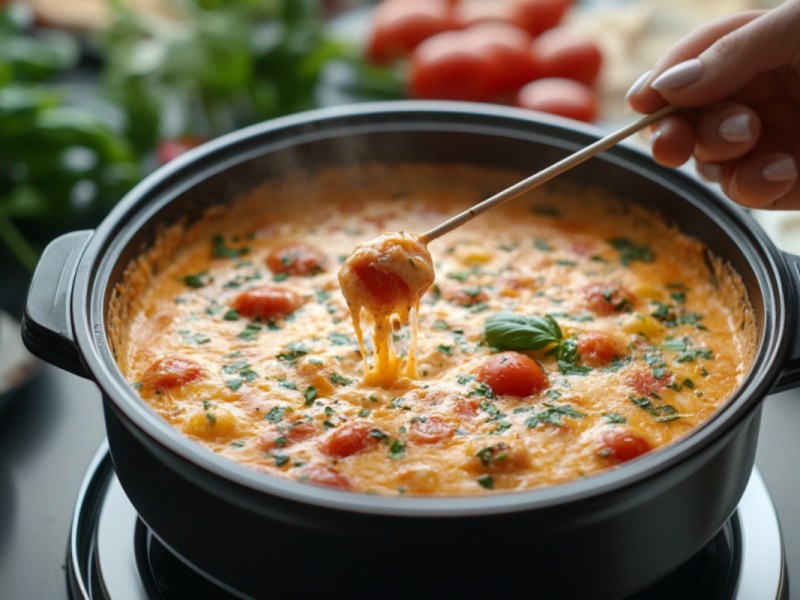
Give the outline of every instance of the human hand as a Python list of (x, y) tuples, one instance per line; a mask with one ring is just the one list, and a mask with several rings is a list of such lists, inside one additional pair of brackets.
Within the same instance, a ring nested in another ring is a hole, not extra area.
[(772, 10), (740, 13), (713, 21), (695, 30), (664, 54), (652, 69), (640, 77), (627, 94), (626, 101), (636, 112), (651, 113), (669, 103), (681, 107), (680, 111), (655, 123), (651, 132), (652, 153), (656, 161), (667, 166), (679, 166), (694, 156), (697, 169), (705, 179), (719, 183), (724, 193), (736, 202), (751, 208), (800, 209), (800, 179), (797, 174), (800, 161), (800, 0), (791, 0)]

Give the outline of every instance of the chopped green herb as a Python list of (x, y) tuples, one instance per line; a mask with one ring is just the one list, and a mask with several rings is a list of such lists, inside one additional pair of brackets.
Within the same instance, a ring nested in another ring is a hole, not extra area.
[(698, 358), (702, 358), (710, 361), (713, 357), (713, 353), (710, 349), (696, 348), (694, 349), (688, 349), (682, 352), (680, 356), (676, 358), (676, 361), (680, 363), (694, 362)]
[(352, 384), (353, 380), (346, 378), (334, 372), (329, 376), (329, 380), (335, 385), (342, 386), (346, 386)]
[(335, 332), (331, 332), (328, 336), (328, 340), (335, 345), (342, 345), (355, 344), (356, 342), (354, 339), (344, 334), (339, 333)]
[(508, 458), (508, 452), (507, 454), (508, 446), (502, 442), (500, 443), (486, 447), (477, 452), (476, 456), (481, 462), (485, 466), (504, 461)]
[(589, 367), (579, 364), (580, 358), (577, 348), (577, 336), (562, 340), (555, 350), (556, 361), (562, 374), (567, 375), (584, 375), (592, 370)]
[(467, 281), (470, 275), (468, 272), (451, 272), (446, 274), (447, 278), (463, 282)]
[(232, 391), (237, 391), (243, 384), (243, 379), (239, 378), (230, 379), (225, 381), (226, 386)]
[(302, 342), (295, 342), (286, 346), (286, 350), (276, 356), (279, 359), (288, 362), (292, 362), (309, 353), (310, 349)]
[(282, 421), (287, 409), (286, 407), (273, 407), (265, 416), (264, 418), (269, 421), (273, 423), (278, 423)]
[(615, 424), (622, 424), (627, 423), (627, 419), (624, 416), (614, 412), (608, 412), (603, 415), (606, 419), (607, 422)]
[(652, 262), (655, 257), (654, 253), (650, 247), (645, 245), (639, 245), (626, 238), (616, 238), (608, 241), (619, 253), (619, 257), (620, 261), (623, 265), (627, 266), (636, 261), (648, 263)]
[(234, 309), (229, 309), (231, 310), (226, 311), (223, 316), (223, 320), (228, 321), (234, 321), (239, 319), (239, 314), (237, 313), (239, 312)]
[(211, 253), (213, 258), (238, 258), (250, 252), (250, 247), (234, 248), (227, 246), (222, 235), (216, 235), (212, 237), (212, 251)]
[(214, 280), (212, 279), (206, 271), (205, 271), (187, 275), (181, 278), (184, 284), (192, 288), (199, 288), (209, 284)]
[(441, 345), (441, 344), (436, 346), (436, 350), (444, 354), (449, 356), (453, 354), (453, 347), (449, 345)]
[(208, 335), (200, 333), (196, 333), (181, 331), (183, 343), (187, 344), (196, 345), (200, 345), (208, 343), (212, 340)]
[(681, 418), (676, 409), (671, 405), (666, 404), (654, 405), (650, 399), (645, 397), (632, 397), (628, 398), (636, 405), (646, 411), (655, 418), (656, 422), (667, 422)]
[(396, 439), (391, 443), (389, 457), (393, 460), (397, 460), (402, 459), (405, 455), (406, 443)]
[(563, 421), (561, 417), (582, 418), (587, 415), (576, 410), (569, 405), (563, 405), (557, 406), (545, 403), (546, 408), (530, 417), (525, 421), (528, 428), (533, 428), (541, 423), (554, 425), (559, 427), (563, 426)]
[(255, 323), (248, 323), (245, 328), (242, 332), (238, 334), (238, 338), (244, 341), (255, 341), (258, 335), (262, 328), (261, 324)]
[(494, 398), (494, 394), (490, 386), (484, 382), (480, 382), (469, 392), (469, 396), (477, 396), (484, 397), (490, 399)]
[(311, 406), (317, 397), (317, 389), (313, 386), (309, 386), (303, 393), (305, 399), (304, 406)]
[(372, 428), (369, 432), (370, 437), (377, 439), (380, 441), (385, 442), (389, 440), (389, 436), (377, 428)]
[(447, 330), (450, 328), (447, 322), (441, 319), (437, 319), (433, 324), (432, 326), (434, 330), (443, 331), (443, 330)]
[(478, 477), (477, 481), (480, 486), (486, 489), (490, 490), (494, 488), (494, 481), (491, 475), (486, 474)]

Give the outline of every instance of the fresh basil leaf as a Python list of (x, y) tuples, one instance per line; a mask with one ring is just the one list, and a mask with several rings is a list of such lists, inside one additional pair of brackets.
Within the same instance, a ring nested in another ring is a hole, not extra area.
[(539, 350), (559, 343), (564, 336), (557, 322), (549, 314), (542, 317), (520, 315), (506, 311), (502, 311), (486, 319), (484, 331), (486, 340), (491, 346), (502, 349), (519, 350)]

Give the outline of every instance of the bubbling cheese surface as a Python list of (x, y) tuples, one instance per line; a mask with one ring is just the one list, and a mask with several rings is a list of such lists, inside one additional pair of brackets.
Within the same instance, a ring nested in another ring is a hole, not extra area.
[[(388, 387), (402, 376), (417, 378), (416, 362), (417, 316), (420, 300), (433, 283), (435, 278), (431, 255), (426, 246), (417, 236), (402, 231), (384, 234), (356, 246), (353, 252), (343, 263), (339, 272), (339, 281), (345, 299), (350, 309), (354, 327), (365, 362), (365, 382)], [(395, 315), (401, 325), (411, 325), (411, 341), (405, 368), (394, 350), (392, 320)], [(362, 309), (371, 319), (373, 324), (374, 366), (370, 367), (364, 343), (362, 325)]]
[[(364, 493), (448, 496), (507, 493), (563, 483), (613, 469), (691, 434), (724, 406), (748, 372), (755, 350), (753, 318), (740, 278), (697, 241), (686, 236), (643, 207), (594, 188), (557, 181), (491, 211), (425, 247), (413, 235), (388, 232), (423, 232), (519, 179), (521, 174), (450, 165), (400, 165), (346, 168), (273, 182), (187, 226), (173, 225), (127, 269), (109, 304), (109, 339), (121, 372), (144, 403), (174, 428), (211, 451), (270, 476)], [(359, 341), (353, 331), (353, 315), (380, 331)], [(411, 334), (415, 312), (420, 334), (415, 343)], [(411, 327), (394, 326), (408, 317)]]

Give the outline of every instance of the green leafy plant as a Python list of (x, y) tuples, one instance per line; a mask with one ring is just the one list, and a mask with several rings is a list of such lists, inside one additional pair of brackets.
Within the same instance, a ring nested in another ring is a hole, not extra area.
[(131, 146), (116, 128), (99, 101), (92, 107), (78, 106), (69, 86), (54, 82), (53, 78), (75, 65), (78, 53), (73, 39), (65, 34), (50, 31), (34, 37), (28, 32), (31, 16), (19, 7), (12, 6), (0, 11), (0, 241), (23, 266), (32, 269), (38, 258), (38, 249), (30, 237), (46, 238), (66, 226), (80, 226), (102, 215), (133, 185), (140, 175), (139, 165)]

